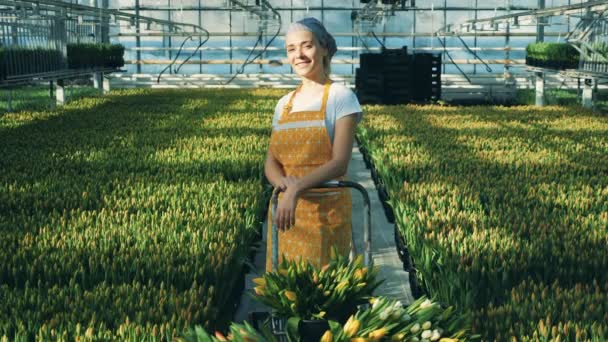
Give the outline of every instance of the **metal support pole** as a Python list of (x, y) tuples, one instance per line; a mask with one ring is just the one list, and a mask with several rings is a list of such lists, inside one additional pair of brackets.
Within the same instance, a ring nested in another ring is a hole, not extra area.
[(135, 11), (136, 19), (135, 17), (136, 35), (136, 45), (137, 49), (136, 54), (136, 58), (137, 64), (136, 69), (138, 74), (141, 74), (141, 52), (140, 48), (141, 48), (140, 26), (140, 2), (139, 0), (135, 0)]
[(107, 94), (111, 90), (110, 79), (106, 77), (102, 77), (103, 89), (103, 94)]
[[(201, 15), (202, 17), (202, 11), (199, 10), (197, 15), (198, 23), (199, 26), (202, 26), (202, 20)], [(232, 37), (230, 37), (230, 55), (232, 55)], [(199, 49), (199, 59), (201, 60), (203, 59), (202, 50)], [(199, 66), (199, 73), (201, 74), (203, 73), (202, 69), (203, 65), (202, 62)], [(199, 36), (199, 45), (202, 45), (202, 36)], [(202, 0), (198, 0), (199, 9), (202, 6), (201, 1)], [(229, 16), (231, 19), (231, 8), (229, 11)]]
[[(102, 20), (101, 23), (101, 42), (104, 43), (108, 43), (110, 42), (109, 35), (109, 30), (110, 22), (109, 24), (110, 19), (109, 15), (105, 15)], [(109, 7), (109, 0), (101, 0), (101, 5), (102, 9), (107, 10)]]
[(96, 89), (103, 90), (103, 73), (101, 72), (97, 72), (93, 74), (93, 78), (94, 88)]
[(65, 104), (66, 103), (65, 94), (65, 89), (64, 80), (59, 78), (56, 82), (56, 104), (57, 106), (61, 106)]
[(7, 112), (12, 112), (13, 108), (12, 107), (12, 89), (10, 88), (8, 89), (7, 90), (8, 95), (7, 104)]
[(585, 79), (584, 80), (584, 86), (582, 96), (582, 106), (585, 108), (593, 108), (594, 102), (594, 92), (595, 88), (594, 86), (595, 80), (591, 78), (587, 78)]
[(49, 83), (49, 94), (50, 100), (51, 98), (50, 105), (51, 109), (54, 109), (56, 106), (56, 102), (54, 94), (54, 81), (51, 80)]
[[(537, 19), (537, 23), (536, 30), (537, 28), (536, 42), (543, 42), (544, 40), (544, 25), (546, 21), (546, 17), (538, 17)], [(538, 0), (538, 9), (544, 9), (545, 7), (545, 0)]]
[(538, 72), (535, 72), (536, 83), (535, 88), (535, 105), (538, 106), (544, 106), (545, 104), (545, 76), (544, 72), (540, 71), (536, 71)]

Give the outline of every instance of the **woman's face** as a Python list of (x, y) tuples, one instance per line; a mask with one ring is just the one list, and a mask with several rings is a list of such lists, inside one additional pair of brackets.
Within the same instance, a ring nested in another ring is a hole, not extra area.
[(327, 55), (327, 49), (321, 47), (315, 38), (312, 32), (304, 30), (297, 30), (289, 32), (286, 38), (286, 47), (288, 60), (295, 72), (300, 76), (308, 78), (312, 78), (324, 72), (323, 67), (323, 57)]

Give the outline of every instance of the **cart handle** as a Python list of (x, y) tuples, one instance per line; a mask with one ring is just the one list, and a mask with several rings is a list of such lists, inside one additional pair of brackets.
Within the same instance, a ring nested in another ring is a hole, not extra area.
[[(365, 252), (364, 253), (364, 263), (368, 268), (371, 264), (371, 220), (370, 201), (368, 193), (364, 187), (357, 182), (332, 180), (322, 184), (312, 189), (335, 188), (353, 188), (358, 190), (362, 195), (364, 202), (364, 209), (363, 226), (364, 232), (363, 236)], [(272, 212), (272, 217), (271, 221), (272, 227), (272, 269), (275, 270), (278, 268), (278, 228), (274, 222), (274, 217), (278, 203), (278, 194), (282, 191), (279, 187), (275, 187), (271, 198)], [(353, 253), (356, 253), (354, 239), (354, 230), (351, 229), (351, 258)]]

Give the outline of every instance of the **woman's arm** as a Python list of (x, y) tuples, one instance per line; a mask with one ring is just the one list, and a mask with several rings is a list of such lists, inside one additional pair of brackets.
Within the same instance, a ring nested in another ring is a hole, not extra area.
[(284, 171), (282, 166), (274, 157), (270, 151), (270, 149), (268, 149), (264, 167), (264, 171), (266, 177), (273, 187), (277, 187), (280, 186), (282, 178), (285, 177)]
[(279, 229), (285, 229), (295, 224), (295, 211), (297, 199), (301, 193), (308, 189), (313, 188), (327, 181), (335, 179), (346, 174), (349, 162), (351, 158), (353, 142), (357, 123), (356, 119), (356, 115), (347, 115), (336, 121), (332, 151), (332, 159), (326, 163), (317, 168), (307, 175), (288, 185), (282, 199), (277, 208), (277, 214), (275, 217), (275, 222)]

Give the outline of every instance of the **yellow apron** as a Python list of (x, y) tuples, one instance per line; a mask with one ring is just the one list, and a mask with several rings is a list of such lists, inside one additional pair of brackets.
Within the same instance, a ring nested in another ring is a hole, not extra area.
[[(296, 260), (301, 257), (317, 266), (328, 264), (332, 245), (336, 246), (340, 254), (347, 255), (351, 244), (351, 215), (352, 207), (350, 191), (346, 189), (319, 189), (306, 191), (297, 200), (295, 226), (285, 231), (279, 231), (279, 263), (285, 257), (289, 260)], [(301, 86), (296, 89), (283, 109), (278, 123), (272, 130), (269, 148), (275, 159), (282, 165), (286, 175), (301, 178), (332, 159), (332, 146), (325, 124), (326, 107), (331, 81), (325, 83), (321, 109), (317, 111), (303, 111), (290, 113), (294, 96)], [(271, 259), (272, 251), (272, 211), (270, 207), (268, 219), (266, 265), (267, 272), (272, 269)]]

